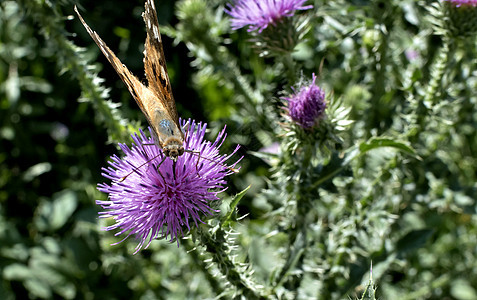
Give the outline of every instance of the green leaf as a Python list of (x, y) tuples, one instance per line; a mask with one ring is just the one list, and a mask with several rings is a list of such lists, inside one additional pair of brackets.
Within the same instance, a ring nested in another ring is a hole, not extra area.
[(26, 266), (22, 264), (15, 263), (9, 265), (4, 268), (3, 273), (3, 278), (8, 280), (23, 281), (27, 279), (32, 277), (31, 270)]
[(39, 163), (29, 168), (23, 175), (23, 180), (28, 182), (33, 180), (35, 178), (45, 173), (50, 171), (52, 168), (51, 164), (47, 162), (42, 162), (44, 163)]
[(310, 190), (313, 190), (326, 181), (332, 178), (338, 174), (346, 167), (351, 163), (351, 161), (358, 157), (362, 154), (357, 146), (353, 146), (343, 153), (345, 154), (334, 152), (328, 164), (323, 167), (320, 177), (310, 186)]
[(54, 194), (52, 201), (43, 200), (40, 204), (38, 210), (38, 214), (34, 217), (34, 222), (38, 229), (42, 231), (53, 231), (57, 230), (63, 226), (68, 220), (71, 216), (75, 210), (77, 206), (77, 197), (75, 193), (70, 190), (66, 190), (61, 192)]
[(344, 152), (338, 153), (334, 153), (328, 164), (323, 167), (320, 177), (310, 186), (310, 190), (313, 190), (326, 181), (334, 177), (347, 167), (353, 160), (365, 154), (369, 151), (383, 147), (392, 147), (414, 156), (417, 159), (421, 159), (416, 153), (414, 149), (402, 141), (394, 140), (390, 138), (371, 138), (371, 139), (356, 146), (351, 147)]
[(396, 248), (399, 255), (402, 256), (407, 255), (405, 254), (413, 252), (417, 249), (423, 246), (432, 235), (435, 231), (431, 229), (423, 229), (421, 230), (415, 230), (408, 233), (400, 239), (397, 243)]
[(375, 296), (376, 294), (376, 288), (373, 282), (370, 280), (365, 288), (365, 291), (363, 292), (361, 300), (376, 300)]
[(477, 299), (477, 291), (468, 280), (464, 279), (455, 279), (451, 284), (451, 293), (454, 298), (459, 300), (472, 299)]
[(28, 291), (34, 295), (39, 298), (47, 299), (51, 298), (52, 294), (52, 292), (50, 286), (43, 281), (39, 279), (35, 278), (31, 279), (29, 279), (24, 282), (24, 285)]
[(359, 300), (376, 300), (375, 295), (376, 297), (376, 287), (374, 283), (372, 278), (373, 274), (373, 270), (372, 261), (371, 263), (370, 270), (369, 281), (365, 288), (365, 290), (362, 295), (362, 298)]
[(229, 224), (230, 220), (231, 217), (235, 210), (235, 209), (239, 202), (250, 188), (251, 186), (250, 184), (249, 186), (234, 196), (234, 197), (230, 205), (230, 208), (226, 215), (223, 217), (220, 223), (221, 223), (221, 227), (223, 227)]
[(261, 159), (268, 164), (272, 166), (277, 164), (279, 160), (279, 158), (278, 154), (264, 152), (248, 151), (248, 155), (249, 154)]
[(403, 141), (396, 140), (391, 138), (373, 138), (369, 140), (369, 141), (361, 143), (359, 146), (360, 152), (364, 153), (371, 150), (383, 147), (392, 147), (414, 156), (417, 156), (415, 150)]

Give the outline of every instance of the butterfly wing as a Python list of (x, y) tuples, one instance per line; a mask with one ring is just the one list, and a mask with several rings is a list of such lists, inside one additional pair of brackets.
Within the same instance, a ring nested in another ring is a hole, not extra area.
[(75, 5), (74, 9), (83, 25), (86, 29), (90, 36), (91, 36), (118, 74), (123, 82), (125, 83), (129, 91), (133, 97), (143, 113), (146, 117), (148, 122), (152, 126), (151, 116), (148, 113), (148, 109), (144, 105), (143, 101), (141, 101), (141, 95), (147, 94), (147, 88), (139, 81), (117, 57), (109, 48), (96, 32), (91, 29), (86, 23), (80, 14), (76, 6)]
[(144, 59), (145, 71), (149, 87), (156, 95), (159, 101), (163, 102), (171, 119), (175, 122), (178, 128), (180, 127), (177, 110), (175, 105), (175, 101), (173, 97), (171, 86), (168, 74), (158, 22), (155, 6), (153, 0), (147, 0), (145, 6), (145, 11), (142, 16), (146, 25), (147, 36), (145, 44)]

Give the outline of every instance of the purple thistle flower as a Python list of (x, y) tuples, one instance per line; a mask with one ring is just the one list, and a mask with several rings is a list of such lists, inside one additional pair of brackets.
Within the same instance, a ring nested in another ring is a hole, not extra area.
[(456, 7), (465, 6), (477, 6), (477, 0), (444, 0), (445, 2), (449, 2), (451, 4), (455, 5)]
[(307, 10), (313, 8), (313, 5), (304, 6), (305, 0), (264, 0), (260, 1), (256, 0), (237, 0), (233, 6), (229, 4), (227, 9), (224, 11), (232, 17), (231, 24), (232, 29), (236, 30), (249, 25), (248, 32), (257, 30), (261, 32), (270, 25), (276, 25), (277, 22), (284, 18), (293, 16), (296, 10)]
[(130, 236), (135, 235), (139, 242), (135, 252), (148, 247), (154, 238), (170, 238), (171, 242), (181, 237), (184, 233), (184, 226), (189, 230), (192, 222), (195, 226), (203, 222), (200, 216), (209, 216), (218, 211), (211, 208), (212, 202), (218, 200), (217, 194), (225, 190), (222, 186), (226, 183), (224, 177), (234, 173), (232, 168), (239, 162), (228, 166), (224, 163), (238, 150), (239, 146), (229, 155), (219, 155), (219, 148), (226, 137), (225, 128), (220, 132), (214, 143), (204, 140), (206, 124), (198, 123), (181, 121), (182, 125), (190, 124), (185, 135), (184, 147), (189, 151), (178, 157), (176, 164), (164, 156), (161, 149), (155, 145), (153, 138), (147, 137), (142, 130), (139, 136), (135, 134), (132, 137), (134, 143), (131, 148), (124, 144), (118, 144), (125, 155), (122, 159), (115, 155), (111, 157), (110, 166), (102, 169), (104, 177), (112, 180), (111, 186), (105, 183), (98, 184), (98, 190), (109, 194), (107, 201), (97, 200), (97, 204), (107, 211), (100, 212), (100, 218), (107, 218), (112, 217), (117, 223), (102, 229), (107, 230), (119, 229), (115, 236), (126, 234), (125, 238), (116, 244), (120, 243)]
[(326, 107), (325, 95), (324, 91), (315, 84), (316, 78), (315, 73), (312, 76), (312, 82), (310, 85), (302, 87), (298, 93), (296, 93), (290, 97), (284, 99), (288, 101), (288, 109), (289, 115), (293, 121), (300, 125), (303, 129), (308, 129), (314, 126), (323, 115)]

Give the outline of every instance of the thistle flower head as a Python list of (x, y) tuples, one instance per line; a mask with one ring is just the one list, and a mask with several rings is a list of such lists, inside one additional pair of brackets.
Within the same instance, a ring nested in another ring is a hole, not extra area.
[(214, 201), (218, 200), (217, 194), (224, 191), (225, 177), (233, 173), (232, 168), (238, 161), (228, 167), (225, 163), (238, 149), (238, 145), (231, 155), (219, 155), (219, 149), (226, 136), (224, 128), (213, 143), (204, 140), (206, 124), (198, 123), (189, 120), (186, 124), (183, 120), (181, 125), (190, 124), (185, 134), (184, 148), (190, 151), (178, 157), (177, 162), (165, 157), (152, 138), (148, 137), (141, 130), (139, 135), (131, 136), (135, 144), (130, 148), (124, 144), (118, 144), (125, 155), (122, 159), (115, 155), (111, 157), (108, 168), (103, 168), (103, 177), (113, 180), (111, 184), (98, 184), (99, 191), (109, 194), (106, 201), (95, 201), (107, 211), (100, 212), (100, 218), (107, 218), (112, 217), (116, 223), (103, 229), (106, 230), (120, 229), (115, 235), (126, 235), (122, 241), (134, 234), (139, 241), (135, 254), (142, 248), (147, 248), (154, 238), (168, 238), (171, 242), (181, 237), (184, 233), (184, 229), (190, 230), (191, 224), (196, 226), (203, 222), (201, 218), (212, 215), (216, 211), (211, 207)]
[(293, 16), (296, 10), (307, 10), (313, 7), (312, 5), (304, 6), (305, 0), (266, 0), (262, 1), (254, 0), (237, 0), (234, 6), (228, 5), (228, 9), (224, 10), (232, 17), (231, 23), (232, 29), (236, 30), (243, 27), (248, 26), (248, 31), (253, 31), (257, 30), (261, 32), (270, 25), (275, 25), (283, 19), (289, 17)]
[(315, 84), (316, 78), (315, 74), (313, 74), (311, 84), (301, 87), (298, 92), (297, 92), (290, 97), (285, 98), (288, 102), (288, 113), (292, 120), (303, 128), (305, 129), (309, 129), (316, 125), (319, 120), (324, 114), (326, 106), (325, 95), (324, 91)]

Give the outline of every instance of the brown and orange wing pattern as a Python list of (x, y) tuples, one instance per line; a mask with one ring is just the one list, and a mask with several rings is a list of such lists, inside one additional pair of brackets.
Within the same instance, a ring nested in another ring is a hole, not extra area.
[(147, 88), (137, 79), (119, 59), (114, 53), (99, 36), (96, 32), (91, 29), (86, 23), (79, 12), (76, 5), (74, 9), (83, 25), (86, 29), (89, 34), (93, 39), (96, 43), (102, 52), (116, 71), (122, 80), (126, 85), (129, 91), (145, 116), (150, 125), (153, 126), (152, 122), (151, 117), (148, 113), (148, 108), (144, 104), (143, 98)]
[(144, 57), (144, 61), (145, 71), (148, 82), (148, 86), (155, 94), (159, 101), (163, 102), (171, 119), (175, 122), (178, 128), (180, 128), (177, 111), (174, 98), (172, 92), (170, 81), (167, 70), (166, 62), (163, 50), (163, 46), (155, 7), (153, 0), (147, 0), (145, 6), (145, 11), (142, 16), (146, 25), (147, 36), (145, 44)]

